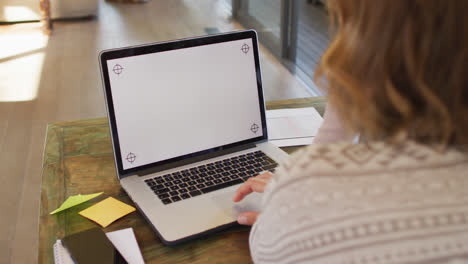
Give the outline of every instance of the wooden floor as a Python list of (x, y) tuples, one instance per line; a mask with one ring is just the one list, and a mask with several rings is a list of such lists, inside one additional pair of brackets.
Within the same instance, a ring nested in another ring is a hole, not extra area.
[[(115, 47), (153, 42), (199, 35), (204, 35), (206, 27), (217, 28), (220, 32), (241, 29), (240, 25), (232, 21), (228, 8), (222, 0), (153, 0), (145, 4), (114, 4), (100, 1), (98, 19), (76, 21), (56, 22), (52, 37), (42, 36), (38, 23), (34, 23), (0, 26), (0, 227), (0, 263), (36, 263), (41, 170), (44, 140), (47, 123), (57, 121), (81, 119), (105, 116), (105, 109), (97, 58), (100, 50)], [(310, 93), (265, 50), (261, 50), (261, 60), (266, 100), (308, 97)]]

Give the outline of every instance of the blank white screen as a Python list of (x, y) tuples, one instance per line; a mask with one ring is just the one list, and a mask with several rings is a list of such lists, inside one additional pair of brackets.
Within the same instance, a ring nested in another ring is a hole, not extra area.
[[(136, 56), (117, 59), (107, 61), (117, 128), (122, 159), (123, 168), (128, 169), (248, 139), (263, 136), (254, 57), (251, 38), (233, 41)], [(113, 70), (117, 63), (123, 68), (117, 75)], [(250, 50), (245, 54), (240, 48), (246, 43)], [(132, 163), (127, 158), (131, 152), (136, 156)], [(251, 129), (254, 123), (260, 128), (255, 134)]]

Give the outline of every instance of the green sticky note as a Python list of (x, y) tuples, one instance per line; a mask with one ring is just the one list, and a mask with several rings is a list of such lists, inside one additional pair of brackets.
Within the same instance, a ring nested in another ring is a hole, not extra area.
[(75, 195), (68, 197), (66, 201), (57, 209), (50, 213), (50, 214), (54, 214), (62, 211), (72, 207), (90, 200), (104, 193), (102, 192), (98, 193), (97, 193), (85, 195), (80, 195), (82, 194)]

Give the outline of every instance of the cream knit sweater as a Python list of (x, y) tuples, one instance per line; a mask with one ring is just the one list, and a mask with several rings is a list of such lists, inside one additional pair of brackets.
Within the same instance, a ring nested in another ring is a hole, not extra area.
[(411, 142), (396, 146), (377, 142), (368, 144), (341, 143), (324, 145), (312, 145), (295, 153), (277, 171), (269, 183), (263, 197), (264, 210), (253, 227), (250, 236), (251, 253), (255, 263), (468, 263), (468, 154), (452, 150), (440, 153), (428, 147)]

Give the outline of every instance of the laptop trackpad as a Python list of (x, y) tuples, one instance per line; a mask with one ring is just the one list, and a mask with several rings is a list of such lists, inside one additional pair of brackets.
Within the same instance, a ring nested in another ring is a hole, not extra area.
[(222, 193), (218, 195), (215, 195), (211, 197), (215, 203), (217, 207), (227, 214), (236, 219), (239, 213), (249, 211), (260, 211), (261, 205), (260, 207), (261, 199), (261, 194), (253, 193), (244, 198), (241, 202), (235, 203), (232, 201), (233, 193), (227, 192), (229, 193)]

